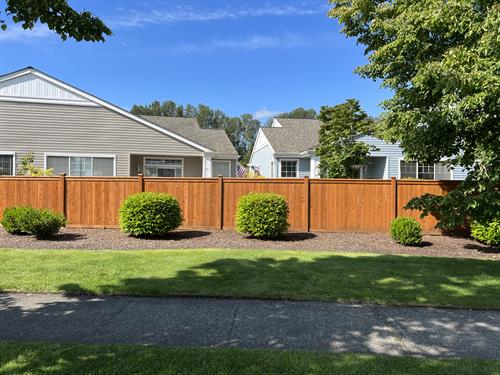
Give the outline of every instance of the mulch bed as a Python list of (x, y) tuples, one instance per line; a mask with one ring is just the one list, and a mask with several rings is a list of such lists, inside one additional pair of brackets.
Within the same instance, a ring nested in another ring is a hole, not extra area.
[(172, 232), (168, 237), (161, 239), (142, 239), (130, 237), (115, 229), (95, 229), (63, 228), (60, 233), (51, 240), (38, 240), (32, 236), (18, 236), (10, 235), (0, 228), (0, 248), (61, 249), (85, 249), (89, 250), (112, 249), (122, 249), (126, 250), (145, 249), (204, 248), (257, 249), (310, 250), (315, 251), (322, 250), (348, 252), (359, 252), (395, 255), (401, 254), (449, 257), (493, 259), (500, 259), (500, 249), (484, 245), (468, 238), (424, 235), (424, 243), (418, 247), (405, 247), (394, 242), (387, 234), (381, 233), (290, 233), (280, 241), (264, 241), (242, 235), (232, 231), (223, 231), (183, 230)]

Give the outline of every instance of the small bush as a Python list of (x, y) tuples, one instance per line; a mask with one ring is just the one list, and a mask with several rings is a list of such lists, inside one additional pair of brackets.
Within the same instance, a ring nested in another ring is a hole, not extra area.
[(288, 205), (284, 196), (273, 193), (251, 193), (241, 197), (238, 203), (236, 222), (237, 230), (241, 233), (246, 233), (258, 238), (276, 238), (281, 236), (287, 232), (289, 225), (287, 221), (289, 210)]
[(179, 203), (176, 198), (168, 194), (144, 192), (130, 196), (123, 202), (119, 213), (120, 225), (122, 232), (135, 236), (154, 237), (163, 236), (180, 226), (182, 222), (182, 213)]
[(59, 232), (60, 228), (66, 226), (66, 220), (64, 215), (60, 214), (48, 209), (41, 209), (36, 212), (29, 224), (30, 232), (40, 238), (49, 238), (53, 236)]
[(473, 238), (481, 242), (485, 243), (489, 245), (500, 245), (500, 217), (488, 223), (484, 224), (477, 222), (473, 222), (471, 226), (471, 234)]
[(66, 223), (65, 216), (48, 209), (39, 209), (28, 207), (19, 206), (4, 209), (3, 218), (1, 224), (8, 233), (19, 235), (26, 234), (33, 234), (40, 238), (48, 238), (58, 233), (61, 227), (63, 227)]
[(415, 246), (420, 244), (422, 240), (422, 230), (421, 226), (418, 221), (413, 218), (409, 217), (399, 217), (391, 221), (391, 226), (390, 233), (391, 237), (397, 242), (403, 245), (408, 246)]
[(31, 207), (19, 206), (14, 207), (10, 207), (5, 209), (3, 213), (3, 217), (1, 223), (3, 227), (8, 233), (18, 235), (31, 234), (29, 227), (34, 215), (36, 214), (36, 209)]

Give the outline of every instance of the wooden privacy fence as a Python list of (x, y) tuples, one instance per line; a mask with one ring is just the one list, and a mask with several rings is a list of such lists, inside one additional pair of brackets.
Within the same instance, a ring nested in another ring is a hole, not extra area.
[(182, 208), (184, 217), (183, 227), (193, 229), (234, 229), (237, 203), (241, 196), (250, 192), (272, 192), (284, 195), (290, 208), (289, 222), (291, 231), (356, 231), (367, 232), (388, 230), (391, 220), (398, 216), (413, 216), (422, 223), (425, 232), (435, 232), (436, 219), (432, 215), (420, 220), (419, 212), (404, 210), (404, 206), (411, 198), (425, 193), (446, 194), (457, 186), (457, 181), (387, 180), (316, 179), (256, 179), (218, 178), (146, 178), (142, 176), (134, 177), (61, 177), (0, 177), (0, 215), (6, 207), (21, 205), (50, 208), (65, 214), (71, 227), (104, 228), (118, 226), (118, 211), (122, 201), (128, 196), (141, 191), (170, 193), (178, 199)]

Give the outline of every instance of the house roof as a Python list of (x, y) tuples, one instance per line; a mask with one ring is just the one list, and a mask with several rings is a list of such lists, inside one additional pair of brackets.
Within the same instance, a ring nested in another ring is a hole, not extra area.
[[(215, 151), (187, 137), (172, 131), (133, 114), (128, 111), (101, 99), (66, 83), (51, 76), (32, 67), (26, 67), (26, 68), (2, 75), (0, 75), (0, 82), (8, 80), (28, 74), (32, 74), (54, 85), (64, 89), (95, 104), (109, 109), (131, 119), (136, 121), (141, 124), (149, 127), (191, 146), (205, 152), (213, 152)], [(9, 98), (4, 98), (1, 100), (5, 100)], [(18, 98), (14, 98), (14, 100), (19, 100)]]
[(200, 127), (196, 118), (169, 117), (165, 116), (141, 116), (142, 118), (178, 135), (188, 138), (212, 150), (217, 154), (232, 155), (238, 158), (238, 154), (232, 143), (223, 129), (204, 129)]
[(319, 139), (320, 121), (313, 119), (291, 119), (277, 118), (276, 121), (283, 127), (272, 127), (262, 128), (262, 130), (269, 141), (275, 153), (299, 153), (305, 151), (314, 150), (318, 145)]

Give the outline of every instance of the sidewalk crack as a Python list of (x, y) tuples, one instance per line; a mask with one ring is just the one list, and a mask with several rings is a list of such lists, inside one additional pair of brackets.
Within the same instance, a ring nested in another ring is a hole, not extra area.
[(392, 324), (396, 329), (400, 335), (398, 335), (397, 340), (408, 355), (411, 353), (410, 349), (405, 343), (404, 339), (409, 340), (407, 341), (412, 342), (410, 338), (404, 331), (395, 319), (394, 319), (386, 312), (384, 308), (379, 308), (381, 309), (377, 309), (377, 311), (381, 312), (386, 318), (387, 325), (391, 326)]
[(226, 338), (225, 342), (227, 346), (230, 342), (231, 337), (233, 333), (236, 322), (236, 319), (238, 315), (241, 308), (241, 303), (238, 301), (235, 306), (232, 313), (231, 319), (231, 323), (230, 328), (226, 337)]

